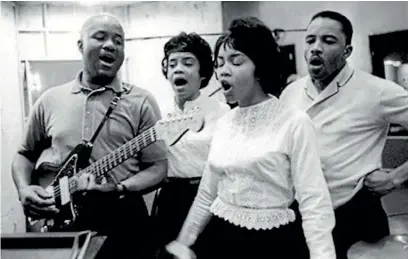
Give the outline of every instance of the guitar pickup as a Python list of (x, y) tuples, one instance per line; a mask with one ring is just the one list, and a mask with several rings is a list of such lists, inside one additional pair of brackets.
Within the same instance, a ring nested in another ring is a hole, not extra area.
[(71, 197), (70, 193), (68, 177), (66, 176), (59, 178), (60, 195), (61, 199), (61, 205), (64, 205), (70, 202), (71, 202)]

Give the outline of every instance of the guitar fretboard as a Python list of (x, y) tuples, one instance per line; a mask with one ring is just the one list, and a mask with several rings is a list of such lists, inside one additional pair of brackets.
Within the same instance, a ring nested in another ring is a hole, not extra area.
[[(108, 172), (131, 157), (137, 154), (141, 150), (149, 145), (153, 143), (157, 140), (156, 130), (155, 127), (151, 127), (151, 128), (145, 131), (140, 135), (118, 148), (109, 154), (103, 157), (92, 164), (86, 168), (80, 171), (77, 175), (78, 177), (85, 173), (89, 173), (95, 175), (97, 180), (104, 176)], [(70, 179), (69, 183), (69, 187), (70, 193), (74, 193), (77, 189), (76, 182), (74, 179)]]

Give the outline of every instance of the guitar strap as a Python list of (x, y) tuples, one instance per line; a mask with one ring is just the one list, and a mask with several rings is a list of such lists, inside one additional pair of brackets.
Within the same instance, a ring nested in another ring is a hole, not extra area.
[(116, 107), (119, 101), (122, 97), (122, 95), (123, 93), (128, 94), (133, 87), (134, 86), (126, 83), (122, 83), (122, 88), (123, 90), (116, 93), (113, 98), (107, 111), (101, 122), (98, 127), (94, 133), (92, 137), (89, 141), (92, 145), (95, 140), (106, 121), (109, 117), (112, 112)]

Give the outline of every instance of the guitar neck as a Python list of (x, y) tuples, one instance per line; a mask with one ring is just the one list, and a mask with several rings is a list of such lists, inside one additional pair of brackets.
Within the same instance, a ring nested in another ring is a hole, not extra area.
[[(81, 171), (76, 175), (79, 176), (84, 173), (89, 173), (95, 175), (97, 180), (102, 177), (111, 170), (131, 157), (137, 154), (139, 151), (153, 143), (157, 140), (157, 135), (155, 127), (152, 127), (147, 130), (133, 139), (97, 161)], [(71, 193), (77, 190), (75, 183), (70, 188)]]

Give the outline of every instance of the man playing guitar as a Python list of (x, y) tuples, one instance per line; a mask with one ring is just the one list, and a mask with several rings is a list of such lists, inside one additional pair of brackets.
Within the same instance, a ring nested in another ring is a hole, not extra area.
[[(60, 164), (81, 141), (90, 140), (103, 119), (115, 94), (124, 92), (124, 86), (117, 74), (124, 60), (124, 30), (117, 19), (107, 14), (101, 14), (90, 17), (83, 25), (77, 45), (82, 57), (84, 68), (73, 81), (50, 89), (43, 93), (32, 109), (22, 142), (12, 162), (13, 178), (26, 215), (31, 218), (51, 218), (59, 212), (53, 196), (32, 179), (40, 179), (48, 175), (40, 175), (36, 169), (45, 163)], [(117, 166), (98, 182), (93, 174), (83, 173), (76, 184), (83, 191), (78, 194), (83, 211), (69, 231), (89, 229), (106, 234), (108, 237), (97, 258), (149, 258), (151, 243), (149, 236), (149, 218), (142, 194), (157, 185), (165, 178), (167, 170), (166, 148), (163, 142), (157, 141), (146, 147), (136, 154)], [(122, 95), (115, 108), (100, 130), (94, 142), (90, 144), (90, 154), (82, 160), (92, 163), (107, 155), (153, 126), (160, 118), (160, 112), (155, 98), (147, 91), (137, 87), (133, 87)], [(78, 163), (82, 158), (78, 155)]]

